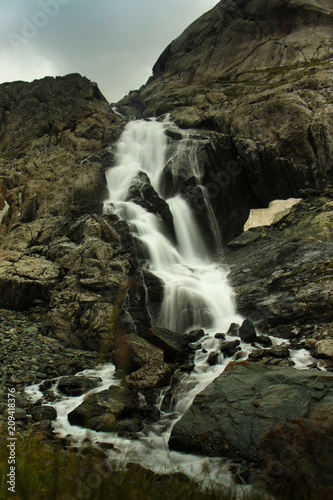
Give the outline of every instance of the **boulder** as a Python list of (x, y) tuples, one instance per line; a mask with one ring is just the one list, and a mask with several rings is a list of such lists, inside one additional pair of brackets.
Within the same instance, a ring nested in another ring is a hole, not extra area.
[[(292, 368), (271, 367), (245, 362), (229, 364), (225, 371), (194, 399), (193, 404), (173, 428), (169, 444), (172, 449), (211, 456), (229, 457), (235, 459), (246, 459), (260, 466), (262, 477), (270, 484), (269, 475), (274, 473), (273, 468), (274, 461), (280, 463), (279, 480), (286, 485), (284, 472), (293, 485), (302, 480), (306, 486), (332, 486), (329, 482), (332, 465), (333, 438), (331, 434), (333, 402), (333, 374), (314, 370), (299, 371)], [(317, 435), (319, 445), (314, 449)], [(301, 468), (301, 479), (298, 473)]]
[(328, 339), (321, 340), (315, 343), (314, 349), (314, 353), (316, 357), (323, 358), (333, 359), (333, 339), (331, 338), (326, 338)]
[(98, 386), (102, 380), (98, 377), (91, 378), (87, 377), (77, 376), (73, 376), (71, 377), (63, 377), (58, 381), (57, 389), (63, 394), (67, 396), (79, 396)]
[(111, 428), (111, 424), (117, 419), (126, 418), (132, 418), (137, 415), (138, 405), (137, 394), (127, 388), (115, 386), (112, 386), (108, 389), (86, 397), (82, 404), (68, 414), (68, 419), (71, 425), (77, 425), (97, 430), (98, 424), (96, 417), (103, 417), (103, 421), (107, 418)]
[(239, 339), (234, 341), (224, 341), (221, 343), (219, 348), (222, 353), (225, 357), (232, 357), (239, 349), (240, 351), (240, 343)]
[(248, 343), (256, 342), (257, 336), (254, 324), (252, 321), (246, 319), (242, 324), (239, 330), (239, 335), (242, 341)]
[(140, 368), (146, 366), (151, 362), (163, 363), (164, 353), (162, 349), (152, 344), (146, 340), (134, 334), (130, 334), (128, 335), (116, 337), (115, 345), (116, 349), (112, 354), (112, 358), (116, 368), (121, 370), (126, 373), (136, 372)]
[(168, 385), (171, 378), (177, 366), (161, 362), (156, 360), (152, 360), (133, 373), (129, 375), (125, 378), (126, 386), (133, 390), (139, 391), (144, 390), (149, 390), (164, 387)]
[(164, 362), (174, 362), (178, 360), (186, 359), (186, 348), (187, 344), (181, 334), (176, 332), (173, 332), (165, 328), (160, 328), (155, 326), (155, 327), (149, 329), (142, 334), (143, 337), (150, 342), (160, 348), (164, 350)]
[(46, 405), (42, 406), (34, 406), (31, 411), (31, 413), (33, 420), (38, 421), (49, 420), (51, 421), (57, 418), (57, 413), (54, 407), (49, 405)]

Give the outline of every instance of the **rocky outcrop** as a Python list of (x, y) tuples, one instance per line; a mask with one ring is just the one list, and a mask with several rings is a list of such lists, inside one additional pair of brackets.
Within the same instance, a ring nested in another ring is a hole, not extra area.
[[(300, 327), (304, 333), (308, 325), (312, 325), (312, 332), (316, 324), (333, 322), (331, 299), (333, 290), (332, 271), (333, 246), (332, 241), (333, 215), (333, 204), (330, 198), (321, 197), (308, 199), (297, 205), (284, 219), (270, 227), (257, 228), (255, 241), (244, 240), (242, 245), (230, 244), (230, 249), (226, 255), (226, 261), (230, 266), (229, 279), (236, 293), (237, 310), (246, 317), (256, 322), (258, 326), (266, 332), (286, 338), (282, 331), (284, 325), (286, 331), (289, 324), (289, 338), (293, 338), (299, 343), (302, 337)], [(294, 327), (298, 329), (291, 333)]]
[[(332, 182), (333, 123), (332, 118), (332, 33), (333, 14), (331, 2), (310, 0), (285, 2), (273, 0), (268, 3), (263, 0), (235, 1), (222, 0), (211, 10), (196, 21), (168, 46), (155, 65), (152, 78), (138, 91), (132, 92), (118, 103), (121, 111), (130, 115), (155, 116), (171, 113), (171, 118), (182, 127), (214, 131), (209, 140), (210, 146), (206, 148), (210, 160), (205, 166), (204, 182), (210, 189), (212, 204), (217, 214), (229, 214), (232, 230), (224, 230), (224, 243), (240, 233), (251, 208), (267, 207), (271, 200), (299, 197), (300, 190), (307, 187), (321, 189)], [(239, 173), (235, 178), (227, 174), (229, 161), (237, 162)]]
[(9, 205), (9, 210), (1, 232), (8, 231), (14, 224), (32, 221), (43, 216), (75, 216), (96, 211), (101, 214), (101, 203), (105, 197), (104, 168), (109, 159), (103, 152), (118, 138), (125, 124), (120, 117), (112, 113), (107, 102), (98, 89), (97, 85), (78, 75), (69, 75), (61, 78), (46, 78), (32, 83), (18, 82), (0, 85), (1, 128), (0, 133), (0, 177), (6, 188), (6, 199)]
[[(47, 78), (31, 83), (17, 82), (0, 85), (0, 110), (2, 117), (0, 133), (0, 174), (1, 210), (6, 202), (9, 208), (3, 216), (0, 231), (1, 264), (0, 269), (0, 307), (16, 310), (29, 310), (36, 320), (45, 324), (49, 334), (58, 339), (66, 346), (97, 350), (103, 348), (105, 357), (112, 349), (114, 334), (117, 328), (126, 333), (133, 333), (150, 327), (150, 317), (147, 308), (146, 288), (134, 245), (126, 223), (122, 222), (115, 216), (103, 216), (103, 202), (107, 196), (105, 176), (105, 168), (113, 164), (114, 144), (124, 128), (125, 121), (113, 113), (96, 85), (80, 75), (69, 75), (62, 78)], [(154, 297), (154, 308), (158, 309), (161, 294)]]
[(238, 460), (244, 458), (259, 467), (262, 477), (270, 487), (295, 493), (302, 487), (307, 491), (319, 488), (327, 494), (331, 491), (332, 443), (332, 407), (333, 395), (332, 388), (333, 374), (311, 370), (299, 371), (292, 368), (276, 368), (242, 362), (229, 364), (225, 372), (196, 397), (191, 407), (174, 426), (169, 443), (172, 449), (212, 456), (225, 456)]

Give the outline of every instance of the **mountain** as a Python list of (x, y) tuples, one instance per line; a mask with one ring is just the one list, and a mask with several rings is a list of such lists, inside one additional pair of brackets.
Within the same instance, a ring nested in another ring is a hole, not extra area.
[[(116, 146), (129, 118), (164, 118), (166, 113), (178, 125), (166, 124), (167, 158), (162, 174), (164, 199), (180, 194), (188, 202), (214, 260), (223, 257), (235, 295), (236, 306), (253, 335), (255, 349), (247, 361), (233, 364), (197, 398), (175, 428), (170, 444), (177, 450), (228, 456), (240, 464), (248, 460), (242, 480), (255, 482), (259, 475), (273, 492), (291, 485), (303, 491), (321, 486), (321, 499), (331, 494), (332, 421), (333, 321), (332, 301), (333, 219), (333, 107), (332, 64), (333, 7), (330, 0), (223, 0), (186, 29), (160, 56), (147, 83), (118, 102), (115, 114), (96, 84), (77, 74), (35, 81), (0, 84), (0, 324), (1, 378), (19, 391), (27, 384), (42, 383), (46, 393), (54, 377), (73, 375), (103, 359), (112, 360), (126, 377), (110, 404), (122, 402), (121, 412), (108, 420), (110, 395), (96, 407), (99, 413), (92, 425), (110, 430), (120, 414), (134, 416), (118, 420), (115, 427), (131, 434), (156, 418), (156, 389), (165, 385), (176, 368), (183, 374), (193, 371), (193, 352), (201, 347), (202, 329), (183, 335), (156, 327), (155, 321), (164, 296), (163, 282), (148, 270), (144, 257), (126, 223), (113, 213), (104, 215), (102, 205), (107, 196), (105, 169), (116, 165)], [(146, 173), (140, 172), (129, 187), (127, 199), (159, 216), (173, 245), (175, 235), (171, 210), (153, 187)], [(273, 224), (242, 231), (251, 209), (266, 208), (272, 200), (296, 197), (300, 203), (280, 214)], [(217, 332), (221, 351), (213, 353), (208, 364), (215, 364), (223, 352), (239, 355), (240, 340), (226, 341), (224, 332)], [(182, 377), (177, 375), (162, 407), (168, 411)], [(311, 367), (306, 376), (290, 367), (302, 356)], [(90, 381), (75, 378), (65, 381), (68, 394)], [(139, 387), (146, 389), (147, 408), (136, 398)], [(32, 412), (28, 401), (19, 400), (25, 417)], [(239, 403), (234, 394), (244, 390), (243, 402)], [(81, 407), (72, 418), (82, 422)], [(217, 232), (221, 233), (221, 245), (217, 245)], [(216, 407), (222, 405), (228, 417)], [(230, 332), (241, 330), (234, 324)]]
[[(249, 208), (267, 206), (270, 201), (281, 198), (299, 197), (303, 188), (323, 190), (332, 184), (333, 130), (333, 116), (332, 65), (333, 8), (331, 0), (234, 0), (223, 0), (192, 24), (166, 48), (154, 66), (153, 75), (140, 90), (132, 92), (118, 103), (119, 111), (130, 116), (159, 116), (167, 112), (180, 127), (198, 129), (211, 132), (211, 162), (207, 167), (207, 180), (210, 173), (224, 175), (228, 161), (237, 161), (243, 172), (228, 187), (229, 202), (220, 196), (212, 200), (215, 211), (231, 216), (231, 225), (239, 232), (246, 219)], [(226, 240), (234, 236), (226, 230)]]

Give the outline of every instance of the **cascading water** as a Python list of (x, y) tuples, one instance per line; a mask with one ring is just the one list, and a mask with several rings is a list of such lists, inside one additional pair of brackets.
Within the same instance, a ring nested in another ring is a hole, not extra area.
[[(114, 448), (110, 452), (110, 459), (136, 462), (159, 472), (181, 471), (202, 481), (210, 480), (231, 486), (232, 481), (226, 461), (195, 456), (169, 451), (167, 445), (173, 425), (190, 406), (195, 396), (223, 371), (230, 360), (221, 358), (219, 364), (211, 366), (206, 362), (210, 352), (217, 349), (218, 343), (214, 333), (228, 330), (230, 323), (243, 320), (235, 313), (233, 293), (227, 282), (227, 272), (217, 263), (208, 258), (205, 243), (187, 202), (178, 194), (166, 200), (172, 213), (175, 239), (167, 236), (169, 232), (160, 218), (131, 201), (127, 201), (128, 191), (135, 176), (141, 171), (149, 177), (151, 185), (160, 196), (163, 191), (161, 181), (166, 159), (167, 140), (165, 133), (166, 127), (174, 126), (167, 122), (147, 121), (136, 121), (128, 124), (119, 142), (116, 165), (107, 171), (109, 198), (105, 203), (105, 212), (114, 214), (127, 221), (131, 230), (141, 244), (151, 271), (164, 282), (164, 298), (156, 324), (181, 333), (197, 327), (203, 328), (206, 334), (202, 341), (202, 350), (197, 351), (194, 371), (184, 377), (174, 398), (171, 412), (162, 412), (161, 407), (166, 390), (162, 391), (159, 400), (161, 419), (137, 435), (137, 439), (131, 440), (118, 436), (114, 433), (97, 432), (70, 425), (67, 419), (67, 414), (81, 403), (84, 397), (64, 399), (54, 404), (58, 414), (54, 429), (61, 436), (71, 435), (74, 444), (81, 444), (87, 437), (93, 442), (103, 442), (112, 444)], [(112, 385), (119, 385), (119, 381), (114, 377), (114, 366), (105, 366), (96, 371), (82, 374), (98, 376), (103, 379), (103, 384), (92, 392), (100, 391)], [(176, 131), (183, 136), (183, 140), (179, 141), (178, 152), (189, 146), (187, 132)], [(198, 185), (202, 181), (195, 164), (193, 168)], [(31, 396), (41, 397), (36, 386), (30, 389)], [(242, 345), (245, 360), (249, 346)], [(216, 223), (212, 215), (211, 224), (216, 229)]]
[[(110, 210), (128, 222), (132, 231), (142, 243), (152, 272), (162, 279), (165, 285), (165, 293), (160, 315), (157, 321), (158, 325), (183, 333), (190, 328), (200, 327), (217, 331), (227, 328), (235, 315), (232, 291), (227, 282), (226, 273), (222, 268), (208, 259), (205, 245), (196, 222), (186, 201), (179, 195), (166, 200), (172, 212), (177, 245), (165, 236), (161, 222), (157, 216), (146, 211), (142, 207), (127, 201), (128, 189), (134, 176), (140, 171), (147, 174), (154, 189), (161, 194), (160, 184), (166, 159), (165, 154), (167, 145), (165, 133), (166, 123), (154, 121), (139, 121), (128, 124), (119, 144), (117, 158), (117, 166), (110, 169), (107, 174), (107, 183), (110, 195), (109, 199), (105, 204), (105, 211)], [(180, 148), (184, 147), (181, 141)]]

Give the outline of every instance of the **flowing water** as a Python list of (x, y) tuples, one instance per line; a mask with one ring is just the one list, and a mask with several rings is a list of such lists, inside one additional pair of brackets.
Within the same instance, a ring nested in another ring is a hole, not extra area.
[[(150, 270), (164, 282), (164, 298), (159, 316), (156, 320), (156, 325), (184, 333), (195, 328), (203, 328), (206, 334), (202, 342), (203, 349), (197, 351), (194, 372), (185, 376), (173, 400), (172, 412), (162, 412), (161, 407), (167, 388), (161, 391), (158, 406), (161, 412), (161, 418), (159, 422), (149, 426), (133, 440), (120, 437), (113, 433), (97, 432), (70, 425), (67, 419), (67, 414), (80, 404), (84, 397), (64, 398), (55, 405), (58, 415), (55, 425), (56, 432), (61, 436), (71, 435), (73, 444), (80, 444), (87, 438), (96, 443), (109, 443), (113, 445), (109, 458), (120, 462), (137, 462), (155, 471), (164, 472), (179, 470), (202, 481), (213, 480), (219, 484), (232, 485), (232, 479), (227, 460), (209, 458), (169, 451), (168, 442), (173, 425), (191, 405), (193, 398), (224, 370), (230, 359), (220, 358), (220, 363), (212, 367), (207, 364), (209, 353), (217, 350), (219, 341), (213, 335), (218, 332), (225, 332), (232, 322), (241, 322), (242, 318), (235, 313), (234, 294), (228, 283), (227, 272), (221, 264), (209, 258), (206, 246), (189, 205), (179, 194), (166, 200), (172, 213), (175, 233), (173, 237), (158, 216), (128, 200), (128, 190), (139, 172), (146, 173), (155, 191), (161, 195), (163, 188), (161, 181), (166, 162), (167, 138), (165, 132), (166, 127), (174, 126), (167, 122), (149, 121), (135, 121), (128, 124), (119, 142), (115, 166), (107, 170), (107, 184), (110, 198), (105, 202), (105, 213), (115, 213), (122, 219), (127, 221), (132, 232), (142, 246)], [(92, 371), (85, 371), (80, 375), (101, 376), (103, 383), (91, 392), (97, 392), (121, 382), (115, 378), (113, 365), (108, 365)], [(182, 137), (174, 154), (183, 153), (188, 144), (188, 132), (177, 131)], [(210, 225), (218, 242), (217, 227), (212, 210), (209, 206), (207, 212), (210, 216)], [(193, 172), (200, 187), (201, 178), (193, 155)], [(36, 385), (30, 389), (30, 396), (37, 398), (41, 396)], [(246, 359), (250, 346), (242, 344), (242, 359)], [(204, 200), (209, 203), (202, 186)], [(227, 335), (227, 340), (235, 339)]]

